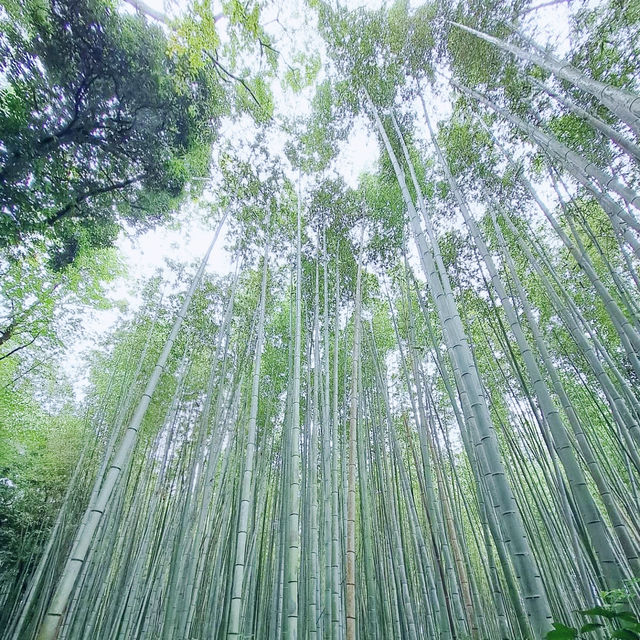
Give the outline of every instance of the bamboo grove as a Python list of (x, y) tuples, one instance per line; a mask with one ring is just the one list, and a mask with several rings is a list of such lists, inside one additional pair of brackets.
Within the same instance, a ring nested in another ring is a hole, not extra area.
[[(3, 640), (327, 638), (483, 639), (640, 638), (640, 275), (639, 5), (611, 2), (594, 9), (580, 6), (572, 12), (575, 52), (555, 54), (526, 32), (528, 3), (450, 3), (351, 10), (311, 1), (326, 51), (325, 79), (315, 84), (310, 116), (278, 123), (278, 115), (257, 124), (247, 154), (225, 150), (215, 201), (213, 241), (202, 261), (179, 275), (185, 294), (149, 281), (137, 317), (121, 324), (94, 358), (79, 453), (52, 520), (26, 559), (2, 575)], [(351, 188), (333, 167), (356, 121), (365, 122), (380, 148), (376, 168)], [(232, 238), (233, 273), (220, 277), (205, 270), (211, 253), (220, 251), (222, 229)], [(274, 129), (288, 138), (285, 155), (268, 145)], [(605, 48), (609, 57), (590, 65)]]

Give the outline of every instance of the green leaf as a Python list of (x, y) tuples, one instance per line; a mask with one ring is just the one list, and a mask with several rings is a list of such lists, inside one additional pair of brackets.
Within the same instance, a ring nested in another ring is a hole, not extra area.
[(545, 635), (546, 640), (564, 640), (578, 637), (578, 630), (575, 628), (567, 626), (561, 623), (553, 622), (554, 630), (548, 632), (546, 636)]
[(585, 623), (580, 629), (580, 634), (585, 633), (593, 631), (599, 628), (603, 627), (603, 625), (599, 623)]
[(634, 623), (638, 623), (638, 619), (636, 615), (631, 612), (627, 611), (623, 611), (616, 614), (617, 618), (622, 620)]
[(613, 638), (620, 638), (624, 640), (638, 640), (640, 637), (637, 633), (628, 629), (618, 629), (613, 632), (611, 636)]

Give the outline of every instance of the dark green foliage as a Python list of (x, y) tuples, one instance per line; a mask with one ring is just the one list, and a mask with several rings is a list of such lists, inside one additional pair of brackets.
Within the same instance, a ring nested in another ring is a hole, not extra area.
[(553, 623), (554, 629), (545, 636), (546, 640), (567, 640), (573, 638), (577, 638), (593, 637), (592, 632), (605, 633), (606, 638), (612, 639), (617, 638), (625, 640), (640, 640), (640, 621), (634, 612), (629, 610), (629, 604), (634, 597), (633, 588), (638, 584), (638, 579), (625, 581), (625, 588), (611, 590), (602, 594), (602, 598), (605, 604), (578, 611), (579, 615), (590, 621), (583, 624), (579, 629), (556, 622)]
[(89, 246), (104, 247), (112, 245), (123, 222), (141, 230), (165, 218), (183, 191), (190, 176), (207, 171), (210, 145), (215, 136), (215, 121), (223, 108), (223, 91), (204, 70), (186, 69), (184, 60), (168, 53), (167, 39), (162, 30), (139, 16), (122, 15), (105, 0), (53, 0), (46, 4), (33, 0), (20, 10), (7, 4), (1, 20), (0, 59), (3, 84), (0, 95), (0, 246), (25, 246), (31, 239), (45, 237), (50, 246), (52, 268), (60, 270), (73, 261), (79, 249), (78, 232), (83, 228)]

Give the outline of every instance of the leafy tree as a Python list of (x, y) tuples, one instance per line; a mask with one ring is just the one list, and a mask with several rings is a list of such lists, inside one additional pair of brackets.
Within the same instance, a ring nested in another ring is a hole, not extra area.
[[(51, 269), (46, 251), (36, 249), (20, 261), (1, 259), (2, 277), (0, 288), (0, 361), (10, 357), (19, 357), (38, 348), (44, 350), (58, 347), (68, 342), (76, 317), (82, 310), (111, 308), (116, 304), (105, 295), (106, 287), (118, 277), (124, 275), (124, 269), (114, 249), (94, 249), (87, 247), (80, 252), (72, 264), (62, 271)], [(79, 233), (83, 245), (84, 230)]]
[(45, 3), (35, 0), (23, 4), (7, 3), (1, 16), (3, 36), (0, 42), (0, 67), (4, 80), (0, 95), (0, 243), (19, 258), (34, 239), (45, 241), (50, 254), (50, 265), (59, 271), (74, 260), (82, 243), (93, 248), (111, 247), (123, 223), (142, 230), (166, 218), (184, 191), (192, 175), (207, 175), (211, 142), (216, 138), (218, 119), (227, 109), (222, 83), (204, 68), (190, 67), (185, 57), (169, 51), (167, 37), (161, 28), (139, 16), (125, 15), (105, 0), (55, 0)]

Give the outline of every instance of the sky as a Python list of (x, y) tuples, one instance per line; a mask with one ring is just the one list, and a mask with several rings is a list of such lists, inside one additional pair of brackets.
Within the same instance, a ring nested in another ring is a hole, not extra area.
[[(127, 270), (127, 275), (115, 281), (108, 291), (112, 300), (126, 302), (127, 310), (124, 315), (133, 315), (140, 304), (139, 291), (141, 282), (161, 270), (167, 273), (167, 260), (184, 263), (194, 263), (204, 255), (213, 235), (213, 229), (203, 222), (197, 203), (190, 203), (180, 213), (181, 219), (186, 219), (179, 230), (163, 226), (136, 237), (122, 234), (117, 244)], [(276, 35), (279, 50), (285, 62), (291, 61), (298, 50), (318, 51), (323, 58), (323, 44), (310, 20), (310, 13), (299, 0), (279, 0), (263, 16), (263, 24)], [(108, 311), (87, 310), (84, 315), (82, 334), (66, 354), (64, 370), (72, 383), (78, 399), (82, 399), (87, 389), (87, 376), (86, 355), (94, 346), (123, 316), (121, 311), (113, 309)], [(356, 122), (338, 155), (335, 166), (350, 187), (356, 187), (360, 173), (374, 171), (379, 154), (378, 144), (362, 118)], [(527, 24), (529, 33), (535, 30), (537, 42), (541, 44), (551, 43), (558, 52), (565, 54), (570, 46), (568, 38), (568, 23), (569, 11), (565, 3), (531, 13)], [(307, 89), (297, 96), (285, 91), (276, 83), (273, 87), (276, 111), (305, 115), (309, 113), (313, 89)], [(208, 271), (224, 275), (233, 269), (231, 256), (224, 248), (227, 243), (225, 228), (208, 262)], [(164, 0), (147, 0), (147, 4), (155, 9), (175, 15), (177, 3), (167, 6)], [(342, 5), (351, 8), (362, 6), (376, 8), (384, 3), (378, 0), (356, 1), (342, 1)], [(227, 125), (222, 138), (233, 139), (243, 137), (242, 125)], [(442, 117), (447, 111), (447, 104), (442, 101), (431, 105), (434, 115)], [(284, 160), (284, 135), (270, 141)], [(279, 28), (282, 24), (286, 26), (286, 32)], [(318, 79), (322, 79), (322, 70)]]

